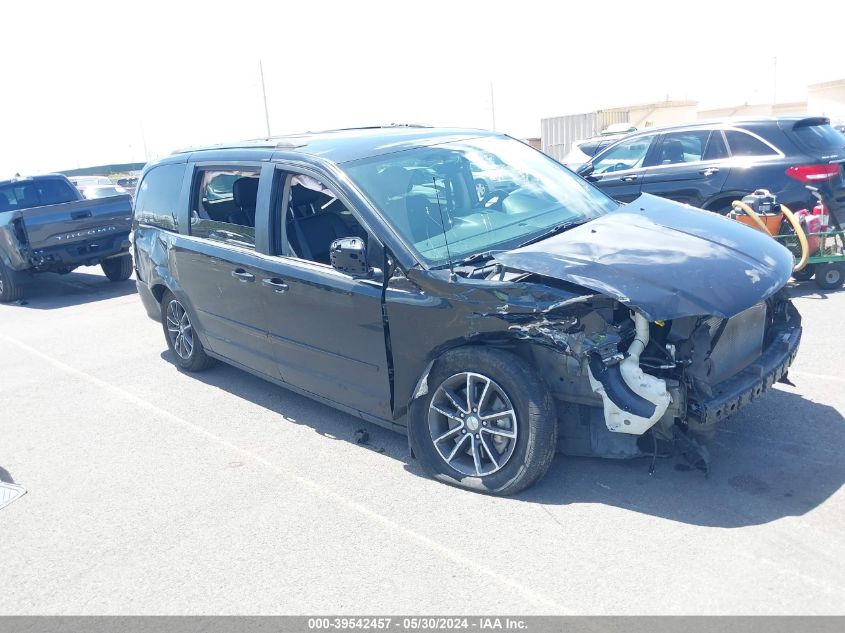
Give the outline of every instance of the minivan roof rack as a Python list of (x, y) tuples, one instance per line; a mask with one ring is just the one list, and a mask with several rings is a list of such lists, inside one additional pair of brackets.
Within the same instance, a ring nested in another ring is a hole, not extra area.
[(312, 131), (251, 139), (226, 143), (198, 146), (192, 146), (175, 150), (170, 155), (175, 155), (200, 151), (232, 149), (259, 148), (294, 149), (305, 146), (305, 143), (296, 143), (293, 139), (301, 139), (313, 135), (360, 130), (369, 130), (399, 128), (429, 128), (429, 125), (410, 123), (391, 123), (384, 125), (363, 126), (355, 127), (329, 129), (318, 131)]

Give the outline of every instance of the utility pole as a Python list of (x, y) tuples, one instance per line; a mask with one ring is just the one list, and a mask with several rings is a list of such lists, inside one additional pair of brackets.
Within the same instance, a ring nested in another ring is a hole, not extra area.
[(259, 66), (263, 99), (265, 118), (267, 137), (271, 137), (269, 117), (267, 102), (266, 92), (263, 69), (263, 65), (261, 60), (259, 60)]
[(773, 105), (777, 103), (777, 58), (775, 55), (773, 65), (773, 96), (772, 101)]
[(495, 104), (493, 83), (491, 81), (490, 86), (491, 109), (492, 123), (492, 127), (493, 131), (496, 131), (495, 105)]
[(149, 155), (143, 122), (139, 120), (139, 124), (144, 154), (144, 161), (145, 163), (149, 161)]

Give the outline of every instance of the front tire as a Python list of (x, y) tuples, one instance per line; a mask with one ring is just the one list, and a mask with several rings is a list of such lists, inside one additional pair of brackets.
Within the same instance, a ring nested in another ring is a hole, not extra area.
[(107, 259), (101, 262), (101, 268), (108, 279), (113, 282), (125, 281), (129, 279), (133, 271), (133, 261), (130, 255)]
[(838, 263), (825, 263), (816, 265), (815, 276), (815, 282), (822, 290), (836, 290), (842, 287), (845, 280), (843, 276), (843, 266)]
[(412, 403), (409, 419), (409, 439), (413, 453), (429, 475), (443, 482), (481, 492), (499, 495), (515, 494), (533, 484), (546, 473), (555, 455), (557, 436), (557, 420), (555, 406), (549, 391), (542, 379), (526, 361), (510, 352), (482, 347), (467, 347), (448, 352), (438, 361), (428, 379), (429, 392)]
[(6, 303), (20, 300), (23, 296), (23, 289), (19, 283), (15, 280), (13, 271), (6, 267), (7, 266), (0, 260), (0, 303)]
[(188, 313), (183, 305), (170, 291), (166, 291), (162, 297), (161, 306), (161, 320), (168, 347), (175, 358), (176, 364), (185, 371), (196, 372), (204, 370), (213, 364), (213, 359), (206, 354)]

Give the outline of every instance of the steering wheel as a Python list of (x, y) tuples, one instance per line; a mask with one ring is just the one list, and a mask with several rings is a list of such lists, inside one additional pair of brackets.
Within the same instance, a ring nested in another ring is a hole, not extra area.
[(487, 209), (495, 209), (501, 211), (503, 210), (502, 205), (504, 199), (511, 193), (500, 189), (496, 189), (489, 192), (481, 201), (481, 206)]
[(632, 168), (629, 164), (623, 162), (619, 162), (611, 166), (603, 172), (606, 173), (624, 170)]

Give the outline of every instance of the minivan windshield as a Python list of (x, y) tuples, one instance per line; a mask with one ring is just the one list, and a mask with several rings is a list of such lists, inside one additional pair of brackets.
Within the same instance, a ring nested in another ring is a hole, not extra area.
[(482, 253), (513, 248), (548, 233), (556, 227), (571, 226), (591, 220), (616, 208), (618, 203), (552, 159), (517, 140), (501, 136), (491, 136), (452, 141), (349, 162), (343, 165), (345, 171), (428, 266), (437, 267), (448, 263), (447, 248), (454, 262)]

